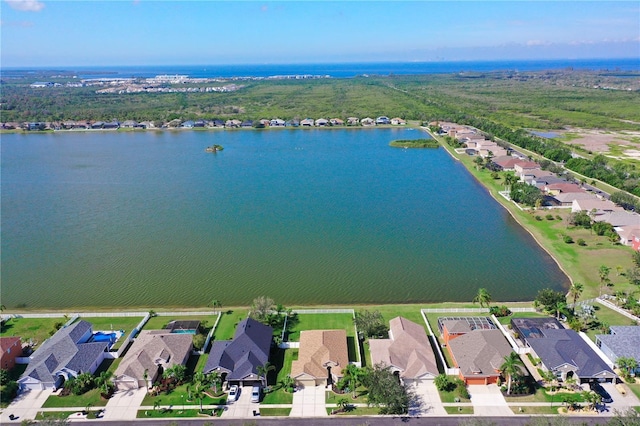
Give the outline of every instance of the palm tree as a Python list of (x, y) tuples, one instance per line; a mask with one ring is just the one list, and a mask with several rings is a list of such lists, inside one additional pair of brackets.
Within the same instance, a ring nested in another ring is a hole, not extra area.
[(217, 371), (213, 371), (207, 375), (207, 381), (212, 385), (214, 389), (214, 393), (217, 394), (218, 392), (218, 388), (221, 384), (222, 379), (220, 373)]
[(222, 306), (221, 302), (217, 299), (212, 299), (209, 306), (213, 308), (215, 312), (216, 309), (220, 309)]
[(556, 319), (560, 320), (560, 314), (566, 311), (567, 305), (564, 301), (557, 301), (553, 308), (555, 310), (556, 314)]
[(503, 176), (503, 180), (505, 187), (505, 191), (509, 191), (514, 183), (516, 183), (518, 180), (514, 173), (510, 172), (505, 172)]
[(600, 297), (602, 294), (602, 286), (609, 281), (609, 278), (608, 278), (611, 268), (606, 266), (607, 265), (601, 265), (598, 270), (600, 279)]
[(619, 290), (615, 292), (616, 305), (619, 306), (621, 302), (625, 299), (626, 299), (626, 294), (624, 291), (620, 290)]
[(472, 302), (475, 304), (475, 303), (479, 303), (481, 307), (485, 307), (486, 304), (487, 308), (492, 301), (490, 293), (484, 288), (479, 288), (477, 293)]
[(348, 381), (349, 387), (352, 391), (352, 397), (355, 399), (357, 396), (356, 390), (359, 382), (362, 376), (362, 370), (354, 364), (350, 364), (343, 370), (344, 377)]
[(524, 364), (520, 357), (515, 352), (511, 352), (508, 356), (504, 357), (504, 361), (500, 368), (501, 373), (507, 375), (508, 377), (507, 395), (509, 395), (511, 391), (512, 376), (523, 370)]
[(623, 372), (623, 377), (630, 377), (633, 371), (638, 368), (638, 362), (632, 357), (619, 357), (616, 362), (618, 366)]
[(575, 310), (576, 302), (582, 293), (584, 289), (584, 288), (583, 284), (579, 283), (572, 283), (569, 289), (569, 295), (572, 297), (573, 301), (573, 309), (575, 313)]
[(257, 372), (260, 378), (263, 383), (263, 387), (266, 387), (267, 383), (267, 376), (269, 372), (275, 370), (275, 366), (268, 362), (267, 361), (264, 365), (260, 366), (257, 367)]
[(295, 381), (290, 375), (287, 375), (281, 380), (281, 384), (284, 389), (287, 390), (294, 387)]

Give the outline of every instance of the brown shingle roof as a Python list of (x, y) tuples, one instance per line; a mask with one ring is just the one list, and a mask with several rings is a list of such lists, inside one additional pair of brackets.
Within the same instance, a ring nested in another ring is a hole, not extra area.
[(320, 378), (327, 377), (327, 366), (332, 367), (331, 373), (338, 378), (342, 377), (342, 371), (348, 364), (348, 354), (346, 333), (345, 330), (309, 330), (300, 332), (300, 347), (298, 356), (298, 360), (292, 361), (291, 373), (291, 377), (298, 377), (304, 374), (308, 375), (314, 378)]
[(496, 376), (500, 367), (504, 362), (504, 358), (511, 353), (511, 348), (502, 334), (501, 330), (475, 330), (448, 342), (449, 347), (463, 376)]

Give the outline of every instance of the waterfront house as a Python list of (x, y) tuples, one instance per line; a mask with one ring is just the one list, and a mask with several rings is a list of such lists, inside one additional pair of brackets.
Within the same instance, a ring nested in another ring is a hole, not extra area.
[(548, 194), (553, 196), (557, 195), (561, 193), (587, 193), (578, 185), (564, 180), (561, 182), (551, 183), (547, 183), (542, 189)]
[(109, 342), (90, 342), (93, 333), (91, 324), (82, 320), (59, 330), (52, 336), (40, 345), (30, 358), (30, 362), (18, 381), (21, 390), (32, 389), (30, 390), (58, 389), (63, 386), (65, 381), (82, 373), (88, 372), (93, 374), (105, 358)]
[(533, 170), (540, 169), (539, 164), (535, 162), (523, 160), (516, 162), (513, 167), (516, 175), (522, 179), (527, 175), (527, 172), (531, 172)]
[(123, 128), (135, 128), (137, 123), (135, 121), (131, 120), (127, 120), (123, 122), (121, 126)]
[(185, 128), (193, 128), (195, 124), (194, 121), (190, 120), (187, 120), (182, 123), (180, 127)]
[(637, 362), (638, 366), (635, 370), (635, 376), (640, 375), (640, 326), (610, 326), (610, 334), (600, 334), (596, 335), (596, 344), (613, 364), (617, 364), (617, 360), (622, 357), (631, 358)]
[(406, 121), (404, 119), (397, 117), (391, 119), (391, 124), (394, 125), (406, 125)]
[(114, 373), (116, 387), (121, 390), (134, 389), (144, 387), (149, 388), (155, 382), (160, 379), (163, 371), (176, 365), (185, 365), (193, 347), (193, 336), (189, 334), (177, 333), (167, 330), (143, 330), (139, 334)]
[(585, 191), (575, 192), (560, 193), (553, 196), (559, 206), (566, 207), (572, 207), (574, 200), (597, 199), (597, 197), (593, 194), (589, 193)]
[(252, 128), (254, 125), (254, 124), (253, 120), (245, 120), (241, 122), (237, 120), (232, 120), (232, 122), (237, 122), (238, 124), (239, 125), (234, 127), (248, 128)]
[[(238, 128), (244, 123), (239, 120), (235, 119), (234, 119), (230, 119), (225, 122), (225, 127), (230, 128)], [(252, 124), (248, 127), (252, 127), (253, 123), (250, 123)]]
[(449, 341), (447, 348), (452, 359), (455, 367), (459, 369), (459, 377), (468, 385), (479, 384), (484, 385), (496, 383), (501, 375), (500, 369), (505, 359), (512, 351), (511, 347), (500, 330), (494, 329), (477, 329), (463, 334)]
[(373, 365), (381, 364), (390, 367), (392, 372), (396, 373), (405, 384), (427, 380), (433, 380), (439, 373), (434, 353), (428, 337), (423, 326), (402, 317), (395, 317), (390, 322), (389, 339), (369, 339), (369, 348)]
[(246, 385), (250, 386), (261, 382), (261, 378), (258, 372), (258, 367), (265, 365), (269, 359), (273, 331), (272, 327), (263, 324), (251, 318), (246, 318), (238, 323), (233, 340), (226, 341), (214, 340), (210, 353), (203, 371), (207, 374), (215, 371), (221, 374), (222, 380), (229, 384)]
[(306, 118), (300, 121), (300, 126), (305, 127), (313, 127), (314, 125), (314, 120), (310, 118)]
[(315, 120), (315, 126), (320, 127), (324, 127), (328, 125), (329, 123), (328, 119), (320, 118)]
[(565, 328), (554, 318), (547, 318), (515, 318), (511, 320), (512, 327), (522, 341), (532, 349), (532, 355), (541, 360), (542, 368), (547, 371), (552, 371), (561, 382), (573, 376), (580, 382), (601, 381), (613, 381), (616, 375), (607, 364), (577, 332)]
[(387, 125), (391, 122), (389, 118), (385, 116), (379, 116), (381, 117), (377, 117), (375, 121), (376, 125)]
[(212, 119), (210, 126), (213, 127), (218, 128), (222, 128), (226, 125), (225, 124), (222, 120), (218, 119), (214, 119), (213, 121)]
[(368, 117), (361, 119), (360, 124), (363, 126), (375, 126), (376, 124), (375, 120), (369, 117)]
[(355, 117), (348, 117), (347, 120), (347, 126), (354, 126), (359, 125), (360, 121), (359, 122), (359, 118)]
[(194, 120), (193, 127), (196, 128), (203, 128), (205, 127), (207, 123), (204, 120), (200, 119), (195, 121)]
[(22, 356), (22, 348), (21, 341), (20, 337), (0, 337), (0, 368), (8, 371), (14, 368), (16, 362), (16, 358)]
[(329, 120), (331, 126), (342, 126), (344, 125), (344, 121), (341, 119), (337, 118), (333, 118)]
[(608, 200), (596, 199), (592, 198), (590, 199), (577, 199), (573, 201), (572, 206), (572, 211), (573, 213), (581, 211), (585, 211), (591, 214), (591, 212), (595, 212), (594, 219), (595, 221), (595, 216), (601, 215), (608, 212), (619, 211), (624, 211), (623, 208), (618, 206), (614, 203)]
[(285, 121), (281, 119), (277, 118), (275, 118), (269, 121), (271, 122), (269, 123), (270, 127), (285, 127)]
[(291, 367), (291, 376), (296, 382), (296, 386), (330, 386), (336, 383), (343, 377), (342, 370), (348, 366), (348, 357), (347, 338), (345, 330), (307, 330), (300, 332), (300, 342), (298, 359), (293, 361)]
[(443, 339), (445, 345), (447, 345), (449, 341), (477, 329), (483, 330), (498, 329), (489, 317), (440, 317), (438, 320), (438, 328)]

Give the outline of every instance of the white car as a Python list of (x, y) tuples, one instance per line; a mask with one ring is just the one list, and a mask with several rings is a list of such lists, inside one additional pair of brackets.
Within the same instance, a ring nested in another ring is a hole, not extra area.
[(253, 403), (258, 403), (260, 402), (261, 390), (259, 386), (253, 386), (252, 390), (251, 401)]
[(232, 385), (230, 388), (228, 398), (228, 400), (227, 400), (229, 403), (234, 402), (238, 399), (240, 390), (239, 391), (239, 387), (236, 385)]

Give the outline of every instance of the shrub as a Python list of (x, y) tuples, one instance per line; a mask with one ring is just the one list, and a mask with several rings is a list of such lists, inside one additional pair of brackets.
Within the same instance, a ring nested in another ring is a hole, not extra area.
[(440, 374), (435, 378), (434, 383), (439, 391), (451, 391), (454, 386), (454, 384), (449, 378), (446, 374)]
[(572, 237), (568, 235), (564, 235), (563, 237), (563, 241), (568, 244), (570, 244), (574, 243), (574, 241)]
[(552, 214), (548, 214), (544, 217), (546, 217), (546, 219), (552, 221), (550, 220), (554, 220), (554, 216)]
[(584, 239), (581, 238), (577, 240), (577, 244), (580, 246), (585, 246), (587, 245)]
[(494, 315), (497, 317), (503, 317), (508, 316), (512, 313), (507, 306), (503, 305), (501, 306), (496, 306), (490, 307), (490, 314)]
[(556, 215), (555, 217), (556, 219), (561, 221), (562, 219), (563, 218), (559, 215)]
[(542, 221), (542, 217), (538, 215), (536, 215), (535, 218), (537, 221)]
[(457, 378), (455, 381), (456, 387), (456, 393), (460, 398), (469, 399), (470, 399), (470, 396), (467, 389), (465, 384), (464, 383), (461, 379)]

